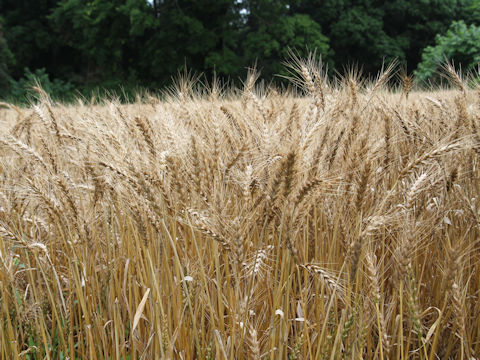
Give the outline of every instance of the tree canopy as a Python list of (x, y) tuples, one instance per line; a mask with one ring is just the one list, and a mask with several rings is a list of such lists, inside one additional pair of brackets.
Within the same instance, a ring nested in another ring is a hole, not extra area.
[(9, 66), (13, 64), (13, 55), (9, 49), (6, 41), (3, 35), (1, 17), (0, 20), (0, 96), (4, 96), (8, 89), (11, 80), (9, 74)]
[(447, 59), (456, 63), (464, 66), (464, 70), (472, 70), (480, 64), (480, 27), (473, 25), (467, 26), (464, 21), (453, 22), (446, 34), (437, 35), (436, 39), (435, 46), (430, 46), (425, 49), (422, 55), (422, 61), (419, 65), (415, 73), (419, 80), (426, 80), (432, 77), (439, 66)]
[[(210, 79), (214, 74), (235, 81), (244, 78), (248, 67), (255, 63), (267, 80), (286, 73), (282, 64), (292, 50), (302, 57), (313, 51), (332, 70), (340, 71), (353, 65), (359, 65), (367, 75), (376, 73), (384, 63), (395, 59), (406, 65), (409, 72), (418, 69), (417, 73), (430, 76), (425, 67), (430, 58), (441, 55), (456, 57), (460, 61), (475, 62), (477, 58), (468, 54), (470, 45), (475, 48), (476, 35), (471, 30), (480, 24), (480, 0), (394, 0), (390, 1), (370, 0), (37, 0), (1, 0), (0, 8), (0, 97), (19, 93), (18, 88), (27, 83), (31, 74), (40, 73), (54, 84), (81, 91), (99, 86), (109, 88), (121, 85), (126, 88), (138, 86), (154, 89), (167, 85), (179, 70), (186, 68), (195, 72), (203, 73)], [(462, 44), (459, 49), (448, 51), (446, 47), (455, 47), (457, 43)]]

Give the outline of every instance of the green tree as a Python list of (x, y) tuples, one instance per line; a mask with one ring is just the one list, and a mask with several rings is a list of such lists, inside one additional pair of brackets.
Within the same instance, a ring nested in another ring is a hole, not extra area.
[(60, 63), (63, 59), (57, 56), (60, 52), (57, 39), (48, 22), (47, 16), (56, 5), (57, 0), (38, 0), (34, 1), (24, 0), (2, 0), (0, 3), (0, 13), (4, 20), (3, 25), (4, 35), (10, 50), (14, 55), (15, 59), (15, 63), (11, 65), (10, 70), (11, 76), (16, 79), (22, 77), (24, 73), (24, 68), (28, 67), (32, 69), (45, 68), (51, 73), (58, 73)]
[(9, 65), (13, 64), (13, 55), (9, 49), (6, 41), (3, 35), (1, 17), (0, 20), (0, 99), (6, 96), (8, 91), (11, 80), (8, 69)]
[(398, 46), (384, 30), (384, 16), (383, 1), (373, 0), (298, 0), (293, 5), (293, 10), (303, 13), (310, 14), (313, 19), (321, 25), (325, 35), (329, 38), (334, 54), (334, 61), (338, 71), (357, 62), (368, 73), (377, 71), (385, 60), (387, 61), (404, 56)]
[(51, 80), (45, 69), (38, 69), (32, 73), (27, 67), (24, 72), (24, 76), (17, 81), (11, 80), (9, 91), (5, 95), (8, 101), (16, 103), (25, 103), (39, 95), (32, 89), (39, 84), (45, 92), (54, 100), (70, 101), (74, 99), (73, 85), (67, 82), (57, 79)]
[(144, 39), (144, 47), (139, 55), (139, 70), (143, 75), (148, 74), (161, 84), (169, 81), (172, 75), (176, 74), (178, 69), (186, 65), (191, 71), (204, 72), (209, 76), (215, 71), (219, 74), (225, 76), (238, 74), (238, 69), (242, 65), (238, 50), (238, 42), (241, 23), (239, 8), (235, 0), (165, 0), (154, 4), (154, 11), (156, 22), (153, 27), (146, 31)]
[(394, 59), (404, 57), (396, 42), (384, 32), (383, 10), (369, 1), (363, 1), (363, 4), (356, 5), (348, 7), (331, 27), (330, 37), (334, 47), (336, 64), (345, 66), (354, 63), (358, 63), (368, 73), (376, 72), (382, 65), (384, 61), (390, 62)]
[(293, 2), (293, 10), (308, 14), (321, 25), (326, 36), (330, 38), (337, 69), (357, 61), (367, 73), (377, 72), (384, 59), (388, 60), (397, 59), (407, 64), (410, 70), (414, 69), (420, 60), (422, 50), (427, 46), (433, 44), (436, 34), (445, 32), (448, 28), (452, 21), (469, 18), (474, 19), (472, 8), (474, 2), (479, 0), (394, 0), (390, 1), (368, 0), (300, 0)]
[(480, 24), (480, 0), (471, 0), (471, 5), (467, 7), (467, 13), (465, 17), (465, 21), (469, 24)]
[(129, 52), (130, 28), (130, 13), (123, 8), (130, 6), (129, 10), (133, 12), (134, 5), (146, 7), (145, 1), (127, 0), (129, 1), (115, 0), (106, 1), (100, 0), (61, 0), (49, 17), (53, 27), (58, 32), (61, 43), (68, 49), (73, 64), (71, 71), (82, 76), (80, 80), (94, 82), (115, 77), (122, 78), (126, 77), (126, 70), (133, 54)]
[(480, 64), (480, 27), (473, 25), (468, 26), (462, 21), (453, 22), (448, 30), (445, 34), (436, 36), (435, 46), (429, 46), (424, 49), (422, 56), (422, 61), (415, 72), (415, 74), (419, 80), (426, 80), (432, 78), (439, 66), (447, 59), (461, 65), (463, 70), (472, 70)]
[(84, 81), (97, 82), (115, 78), (134, 81), (139, 80), (146, 86), (159, 86), (168, 83), (179, 68), (185, 65), (192, 70), (213, 73), (214, 69), (222, 75), (230, 74), (241, 64), (236, 52), (239, 17), (235, 0), (157, 0), (152, 3), (142, 0), (92, 0), (61, 0), (49, 18), (61, 36), (61, 40), (75, 55), (77, 71), (81, 72)]
[(383, 7), (385, 12), (384, 17), (385, 31), (395, 42), (404, 54), (401, 60), (406, 62), (410, 70), (413, 70), (421, 60), (421, 54), (424, 48), (434, 43), (436, 35), (445, 33), (452, 22), (453, 21), (467, 18), (471, 13), (472, 0), (396, 0), (394, 1), (387, 1)]
[(282, 62), (286, 60), (290, 49), (294, 50), (302, 57), (307, 57), (309, 52), (316, 51), (317, 55), (323, 56), (324, 60), (331, 65), (331, 53), (328, 39), (322, 32), (321, 26), (308, 15), (304, 14), (292, 13), (288, 2), (284, 1), (256, 0), (247, 2), (247, 18), (243, 45), (245, 62), (250, 65), (256, 62), (263, 75), (269, 77), (275, 74), (287, 74)]

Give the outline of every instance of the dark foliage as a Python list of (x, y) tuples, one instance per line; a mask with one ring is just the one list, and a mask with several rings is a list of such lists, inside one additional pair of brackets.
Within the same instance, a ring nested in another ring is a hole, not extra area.
[(422, 59), (422, 50), (435, 44), (437, 34), (445, 34), (452, 22), (463, 20), (467, 25), (480, 23), (479, 0), (398, 0), (390, 1), (368, 0), (108, 0), (1, 0), (0, 5), (0, 27), (0, 84), (0, 98), (13, 98), (29, 89), (21, 89), (30, 75), (41, 71), (44, 78), (61, 85), (52, 88), (73, 89), (85, 93), (97, 87), (128, 90), (138, 86), (150, 89), (157, 89), (169, 84), (178, 71), (186, 68), (212, 79), (214, 74), (238, 83), (245, 76), (248, 67), (256, 63), (264, 78), (269, 81), (276, 75), (286, 75), (285, 68), (281, 65), (292, 48), (302, 57), (314, 51), (331, 70), (343, 71), (345, 67), (358, 64), (367, 75), (376, 73), (385, 61), (396, 59), (407, 66), (408, 73), (414, 70)]

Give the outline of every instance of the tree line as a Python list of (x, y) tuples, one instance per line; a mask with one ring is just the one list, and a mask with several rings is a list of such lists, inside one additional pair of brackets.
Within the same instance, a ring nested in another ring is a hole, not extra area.
[(376, 73), (384, 63), (396, 59), (410, 72), (416, 71), (418, 77), (424, 80), (432, 76), (438, 63), (447, 57), (473, 67), (480, 59), (480, 0), (238, 0), (0, 0), (0, 98), (22, 97), (26, 87), (37, 77), (44, 85), (61, 94), (71, 94), (75, 90), (86, 91), (99, 87), (110, 89), (120, 86), (130, 90), (138, 86), (150, 89), (157, 89), (169, 84), (178, 71), (186, 68), (206, 75), (207, 79), (215, 75), (236, 82), (245, 76), (247, 66), (255, 64), (266, 80), (288, 73), (282, 63), (289, 55), (289, 51), (295, 51), (298, 56), (305, 57), (313, 51), (330, 68), (330, 73), (339, 72), (356, 64), (368, 75)]

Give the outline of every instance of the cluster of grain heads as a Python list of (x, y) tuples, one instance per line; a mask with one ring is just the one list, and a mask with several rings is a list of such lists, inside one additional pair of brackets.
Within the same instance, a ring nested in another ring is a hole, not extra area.
[(281, 92), (257, 83), (258, 74), (252, 69), (242, 90), (228, 91), (217, 85), (203, 90), (192, 76), (185, 74), (174, 90), (160, 100), (149, 95), (125, 106), (113, 99), (100, 104), (79, 102), (76, 106), (53, 103), (42, 89), (37, 89), (38, 101), (25, 109), (0, 103), (0, 359), (135, 359), (279, 359), (395, 359), (478, 358), (480, 351), (480, 273), (479, 96), (450, 65), (444, 69), (454, 88), (426, 93), (414, 91), (412, 76), (402, 75), (401, 94), (387, 89), (395, 70), (390, 66), (371, 84), (354, 71), (338, 81), (330, 81), (314, 55), (305, 60), (292, 56), (291, 79), (300, 91)]

